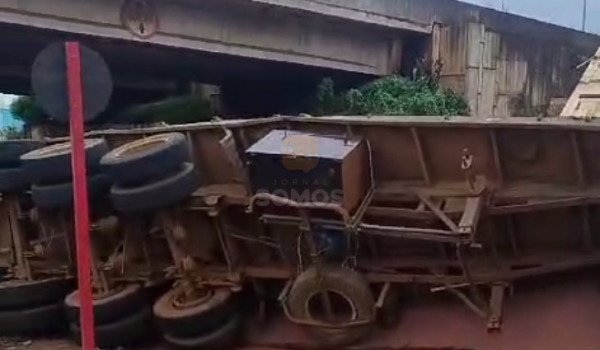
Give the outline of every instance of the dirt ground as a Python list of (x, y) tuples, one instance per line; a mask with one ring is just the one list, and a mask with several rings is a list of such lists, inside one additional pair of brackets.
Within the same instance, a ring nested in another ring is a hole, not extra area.
[[(72, 342), (65, 339), (35, 339), (31, 340), (27, 339), (22, 339), (0, 338), (0, 349), (5, 350), (80, 350), (82, 349)], [(143, 348), (135, 350), (166, 350), (162, 345), (158, 344), (157, 345)], [(114, 349), (117, 350), (130, 350), (128, 349)]]
[(80, 348), (67, 341), (63, 340), (34, 340), (11, 338), (0, 338), (0, 348), (4, 350), (75, 350)]
[[(541, 285), (529, 290), (518, 292), (505, 301), (503, 329), (498, 333), (488, 333), (485, 328), (485, 323), (468, 310), (460, 303), (455, 301), (406, 305), (402, 318), (397, 327), (388, 331), (380, 330), (365, 342), (352, 348), (354, 350), (390, 349), (441, 349), (510, 350), (520, 349), (527, 350), (597, 350), (600, 343), (600, 333), (598, 329), (600, 322), (600, 278), (596, 276), (579, 279), (568, 278), (564, 279), (559, 276), (551, 283)], [(286, 320), (277, 318), (260, 327), (255, 323), (247, 321), (247, 326), (257, 327), (253, 330), (247, 330), (243, 350), (308, 349), (308, 340), (301, 330)], [(0, 350), (79, 350), (80, 348), (67, 340), (13, 339), (0, 339)], [(158, 342), (139, 350), (168, 350), (168, 348)]]

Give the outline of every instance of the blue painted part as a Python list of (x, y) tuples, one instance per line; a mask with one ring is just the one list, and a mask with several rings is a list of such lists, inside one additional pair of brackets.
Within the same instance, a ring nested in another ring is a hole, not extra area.
[(341, 231), (320, 230), (313, 233), (313, 238), (317, 247), (318, 251), (322, 253), (322, 255), (328, 258), (336, 258), (340, 257), (344, 255), (348, 248), (348, 240), (345, 232)]

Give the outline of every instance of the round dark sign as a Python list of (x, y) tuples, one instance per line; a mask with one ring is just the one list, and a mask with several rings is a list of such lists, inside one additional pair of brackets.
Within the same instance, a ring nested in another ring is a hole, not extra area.
[[(35, 99), (49, 116), (59, 122), (69, 122), (69, 99), (67, 78), (66, 43), (58, 42), (49, 45), (40, 52), (34, 61), (31, 78), (32, 82), (32, 88)], [(110, 100), (113, 87), (111, 74), (103, 58), (95, 51), (80, 44), (82, 93), (83, 93), (84, 121), (91, 121), (106, 108)]]

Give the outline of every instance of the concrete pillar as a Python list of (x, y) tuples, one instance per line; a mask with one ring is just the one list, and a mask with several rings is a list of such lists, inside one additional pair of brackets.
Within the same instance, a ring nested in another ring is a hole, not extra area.
[(195, 94), (211, 102), (211, 108), (214, 112), (218, 114), (222, 111), (221, 94), (220, 87), (215, 85), (198, 83), (191, 83), (191, 93)]

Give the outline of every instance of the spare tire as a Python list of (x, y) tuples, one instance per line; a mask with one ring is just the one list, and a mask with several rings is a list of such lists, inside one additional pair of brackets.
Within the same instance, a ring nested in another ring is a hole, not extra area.
[(49, 279), (29, 281), (17, 280), (7, 280), (0, 283), (0, 310), (18, 310), (26, 308), (49, 304), (57, 302), (63, 299), (65, 295), (71, 291), (74, 284), (72, 279), (58, 278), (49, 278)]
[(234, 349), (241, 339), (243, 332), (242, 316), (238, 314), (234, 314), (219, 328), (211, 332), (197, 335), (192, 337), (177, 337), (167, 334), (163, 335), (165, 342), (172, 348), (176, 350), (180, 349), (183, 350), (195, 349), (218, 350)]
[[(70, 142), (66, 142), (49, 146), (32, 151), (21, 156), (21, 162), (25, 175), (33, 184), (41, 184), (66, 182), (72, 178), (71, 159), (72, 148)], [(86, 161), (88, 174), (96, 173), (99, 167), (100, 159), (109, 151), (109, 147), (104, 139), (85, 139)]]
[[(145, 307), (131, 314), (110, 323), (95, 325), (95, 335), (97, 348), (104, 349), (110, 349), (134, 347), (152, 339), (155, 334), (153, 327), (152, 311), (149, 307)], [(82, 345), (82, 338), (81, 329), (79, 325), (75, 323), (69, 323), (72, 338), (75, 343), (80, 346)]]
[(0, 168), (0, 193), (19, 193), (25, 191), (29, 189), (30, 183), (25, 176), (21, 168), (16, 167), (14, 168)]
[(65, 330), (66, 326), (61, 302), (55, 302), (54, 303), (37, 306), (24, 309), (0, 310), (0, 335), (5, 336), (33, 336), (48, 335), (60, 333)]
[[(97, 326), (115, 322), (145, 307), (149, 300), (149, 296), (146, 290), (138, 284), (132, 284), (127, 286), (115, 293), (103, 298), (94, 298), (93, 302), (94, 316), (94, 321)], [(66, 296), (64, 301), (66, 310), (66, 314), (68, 321), (78, 325), (80, 317), (80, 297), (79, 290), (77, 290)]]
[[(72, 181), (63, 183), (48, 185), (39, 185), (35, 184), (31, 186), (31, 197), (35, 206), (41, 209), (48, 209), (69, 208), (73, 206), (74, 184)], [(98, 174), (88, 177), (87, 181), (88, 189), (88, 196), (91, 198), (96, 198), (100, 196), (104, 193), (108, 194), (111, 185), (110, 180), (105, 174)]]
[(12, 140), (0, 141), (0, 167), (5, 168), (19, 167), (20, 163), (20, 157), (25, 154), (34, 150), (45, 146), (45, 142), (41, 141), (22, 139), (24, 140)]
[(229, 288), (217, 288), (205, 290), (207, 294), (186, 306), (177, 306), (176, 301), (185, 291), (184, 287), (177, 287), (170, 290), (158, 299), (153, 306), (154, 315), (158, 325), (163, 334), (180, 338), (191, 337), (211, 333), (220, 328), (231, 316), (235, 314), (237, 305), (235, 296)]
[(348, 303), (352, 310), (352, 319), (343, 321), (370, 321), (369, 323), (343, 329), (328, 328), (313, 326), (306, 326), (307, 331), (311, 334), (323, 345), (335, 347), (350, 345), (362, 339), (370, 332), (375, 321), (376, 311), (375, 300), (369, 285), (362, 275), (355, 271), (336, 266), (322, 266), (318, 269), (313, 265), (297, 277), (287, 297), (287, 305), (290, 315), (294, 318), (302, 320), (314, 320), (309, 303), (322, 292), (332, 292), (339, 295)]
[(105, 155), (100, 162), (103, 167), (116, 184), (124, 186), (148, 182), (170, 173), (180, 167), (182, 163), (190, 161), (188, 145), (185, 135), (181, 133), (166, 133), (152, 136), (130, 142), (114, 149)]
[(192, 163), (183, 163), (179, 171), (173, 175), (161, 180), (146, 185), (135, 187), (122, 187), (118, 185), (114, 185), (111, 190), (111, 196), (113, 203), (113, 207), (118, 211), (124, 213), (136, 213), (154, 210), (167, 207), (183, 200), (190, 196), (200, 186), (200, 179)]

